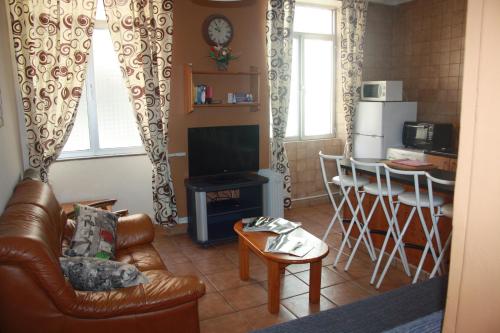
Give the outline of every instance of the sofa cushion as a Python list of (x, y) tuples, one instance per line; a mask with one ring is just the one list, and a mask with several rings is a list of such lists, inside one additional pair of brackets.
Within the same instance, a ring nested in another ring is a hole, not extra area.
[(105, 259), (114, 258), (116, 236), (116, 232), (118, 217), (111, 212), (88, 206), (76, 204), (75, 207), (76, 229), (73, 236), (70, 247), (64, 254), (68, 256), (72, 256), (95, 257)]
[[(169, 307), (177, 307), (185, 303), (195, 301), (205, 293), (205, 285), (198, 277), (190, 276), (177, 277), (164, 270), (153, 270), (142, 273), (148, 278), (149, 283), (141, 285), (137, 287), (116, 289), (116, 290), (97, 292), (90, 292), (76, 291), (77, 299), (76, 305), (72, 310), (78, 313), (78, 318), (85, 318), (90, 315), (93, 318), (108, 318), (111, 316), (118, 316), (156, 311)], [(165, 328), (164, 332), (169, 332), (169, 328)]]
[(148, 279), (134, 266), (129, 264), (96, 258), (76, 257), (61, 257), (60, 262), (61, 268), (66, 278), (68, 278), (75, 290), (86, 291), (103, 291), (134, 286), (141, 284), (147, 283)]
[(121, 262), (133, 265), (143, 272), (153, 270), (165, 270), (166, 268), (161, 258), (158, 253), (155, 249), (151, 244), (143, 244), (117, 250), (115, 256), (115, 260)]

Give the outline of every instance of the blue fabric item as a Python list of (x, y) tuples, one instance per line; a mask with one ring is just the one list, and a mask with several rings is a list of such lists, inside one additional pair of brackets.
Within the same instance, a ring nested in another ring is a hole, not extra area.
[(290, 333), (294, 332), (335, 333), (380, 333), (408, 323), (442, 310), (446, 301), (447, 278), (439, 277), (420, 283), (407, 286), (353, 303), (288, 322), (256, 331), (260, 333)]
[(440, 333), (442, 328), (443, 317), (444, 315), (442, 310), (431, 314), (415, 320), (409, 323), (401, 325), (389, 330), (388, 330), (383, 333)]

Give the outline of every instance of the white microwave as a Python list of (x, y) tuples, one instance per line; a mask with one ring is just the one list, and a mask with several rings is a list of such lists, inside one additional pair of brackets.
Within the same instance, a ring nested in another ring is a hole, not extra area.
[(368, 101), (402, 101), (402, 81), (363, 81), (361, 88), (361, 100)]

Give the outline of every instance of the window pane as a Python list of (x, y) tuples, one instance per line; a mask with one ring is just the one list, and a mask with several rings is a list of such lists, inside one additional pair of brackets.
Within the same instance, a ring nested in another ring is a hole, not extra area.
[(97, 3), (96, 16), (96, 20), (99, 20), (106, 21), (106, 17), (104, 5), (104, 2), (100, 0), (98, 0)]
[(99, 148), (114, 148), (142, 146), (131, 105), (129, 101), (128, 93), (123, 80), (117, 57), (113, 48), (111, 38), (107, 30), (96, 29), (94, 32), (93, 42), (95, 82), (99, 139)]
[(85, 85), (82, 90), (82, 95), (80, 99), (76, 117), (74, 125), (69, 137), (63, 149), (63, 152), (76, 151), (86, 150), (90, 149), (90, 142), (88, 126), (87, 99), (86, 94), (86, 90)]
[(290, 91), (290, 101), (288, 115), (288, 119), (286, 133), (286, 137), (299, 137), (299, 119), (300, 115), (299, 112), (300, 94), (299, 75), (300, 71), (299, 66), (300, 62), (299, 55), (299, 41), (296, 37), (293, 43), (292, 73)]
[(304, 87), (305, 91), (304, 110), (304, 136), (331, 134), (333, 123), (332, 119), (333, 99), (333, 93), (334, 89), (333, 82), (333, 42), (326, 40), (304, 39)]
[(294, 31), (297, 32), (313, 33), (328, 34), (333, 34), (333, 11), (329, 9), (314, 7), (300, 6), (296, 6), (294, 18)]

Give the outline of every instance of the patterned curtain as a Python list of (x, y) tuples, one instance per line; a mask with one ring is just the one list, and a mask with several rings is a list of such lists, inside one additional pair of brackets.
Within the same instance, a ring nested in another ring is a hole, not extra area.
[(367, 0), (343, 0), (341, 12), (341, 80), (342, 88), (343, 106), (346, 123), (346, 144), (344, 154), (346, 157), (350, 157), (352, 153), (352, 141), (353, 123), (356, 107), (359, 101), (362, 78), (363, 53), (368, 2)]
[(170, 81), (172, 70), (173, 0), (104, 0), (109, 29), (121, 66), (125, 81), (136, 116), (137, 123), (143, 144), (152, 164), (152, 186), (155, 215), (156, 223), (164, 225), (171, 225), (176, 223), (177, 213), (174, 191), (168, 156), (168, 124), (170, 105)]
[(9, 0), (11, 27), (17, 67), (17, 74), (23, 106), (30, 167), (36, 170), (44, 182), (48, 182), (48, 170), (50, 165), (60, 154), (72, 130), (85, 77), (94, 23), (96, 0)]
[(295, 4), (295, 0), (269, 0), (266, 16), (266, 35), (267, 55), (268, 77), (270, 92), (270, 99), (272, 118), (272, 129), (273, 135), (271, 143), (271, 157), (272, 169), (283, 176), (284, 184), (283, 192), (284, 198), (284, 208), (291, 208), (291, 181), (288, 160), (284, 144), (284, 140), (286, 132), (290, 94), (291, 70), (293, 46), (293, 25)]

